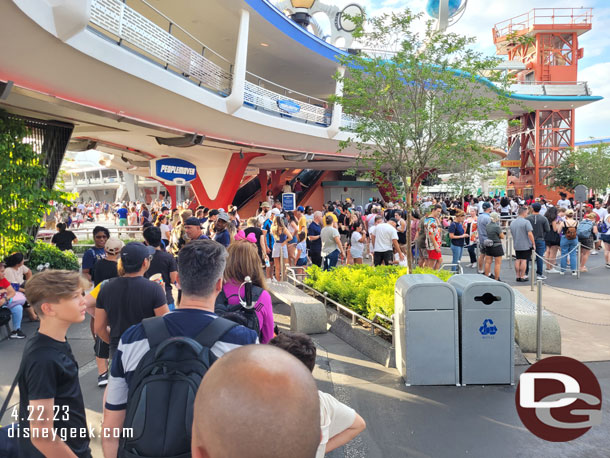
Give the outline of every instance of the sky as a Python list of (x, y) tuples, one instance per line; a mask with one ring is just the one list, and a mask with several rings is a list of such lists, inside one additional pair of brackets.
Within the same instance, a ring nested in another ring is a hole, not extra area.
[[(584, 49), (584, 56), (579, 62), (578, 80), (588, 82), (593, 95), (603, 96), (605, 100), (588, 105), (576, 110), (576, 142), (593, 138), (610, 138), (610, 32), (610, 0), (581, 0), (576, 7), (593, 8), (593, 28), (579, 38), (579, 47)], [(576, 6), (574, 0), (468, 0), (468, 6), (461, 20), (448, 30), (477, 38), (477, 48), (484, 53), (495, 55), (496, 50), (493, 42), (492, 29), (495, 24), (527, 12), (534, 8), (563, 8)], [(368, 14), (376, 15), (381, 13), (408, 8), (416, 12), (425, 11), (426, 0), (354, 0), (364, 6)], [(353, 0), (339, 0), (332, 2), (338, 5), (352, 3)]]

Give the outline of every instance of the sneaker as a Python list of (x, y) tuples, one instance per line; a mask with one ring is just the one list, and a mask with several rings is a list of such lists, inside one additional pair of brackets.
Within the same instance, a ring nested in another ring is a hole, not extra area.
[(522, 278), (522, 282), (526, 282), (529, 281), (529, 277), (527, 276), (523, 277)]
[(560, 273), (561, 271), (555, 268), (552, 268), (552, 269), (545, 271), (548, 273)]
[(484, 275), (484, 271), (478, 271), (478, 274)]
[(539, 280), (546, 280), (547, 278), (546, 276), (542, 275), (537, 275), (536, 279)]
[(572, 276), (576, 276), (579, 274), (575, 271), (572, 271)]
[(559, 271), (560, 275), (563, 275), (561, 276), (565, 275), (565, 271), (560, 271), (560, 273)]
[(108, 371), (107, 371), (102, 374), (98, 376), (98, 387), (102, 387), (107, 385), (108, 383)]
[(608, 263), (607, 265), (606, 263), (606, 268), (610, 269), (610, 263)]
[(519, 277), (517, 277), (515, 281), (518, 282), (522, 282), (523, 280)]
[(593, 255), (598, 255), (598, 251), (594, 250), (592, 250), (590, 254)]
[(26, 336), (22, 331), (21, 329), (17, 329), (17, 330), (12, 331), (9, 337), (11, 339), (25, 339), (26, 337)]
[(495, 279), (495, 278), (494, 274), (490, 274), (489, 277), (491, 279)]

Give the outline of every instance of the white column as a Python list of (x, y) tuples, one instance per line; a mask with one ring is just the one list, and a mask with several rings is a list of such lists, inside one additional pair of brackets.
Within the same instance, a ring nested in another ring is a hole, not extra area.
[(437, 31), (443, 32), (447, 29), (449, 20), (449, 0), (439, 0), (439, 13)]
[[(330, 139), (334, 137), (340, 132), (342, 113), (342, 106), (336, 102), (333, 107), (332, 114), (332, 119), (331, 123), (327, 129), (327, 134)], [(335, 91), (335, 96), (343, 96), (343, 85), (341, 81), (337, 81)], [(338, 71), (342, 79), (346, 71), (344, 67), (340, 67)]]
[(226, 99), (226, 108), (228, 113), (232, 114), (243, 106), (247, 63), (248, 38), (249, 30), (249, 12), (242, 9), (234, 62), (232, 80), (232, 88), (231, 93)]

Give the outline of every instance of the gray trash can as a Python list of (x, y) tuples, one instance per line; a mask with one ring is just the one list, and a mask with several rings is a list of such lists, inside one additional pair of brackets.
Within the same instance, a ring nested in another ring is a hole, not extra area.
[(465, 274), (452, 276), (448, 282), (455, 287), (459, 298), (460, 326), (461, 380), (462, 385), (475, 384), (514, 384), (514, 293), (511, 287), (482, 275)]
[(396, 364), (402, 377), (408, 385), (459, 385), (458, 321), (457, 296), (455, 289), (434, 275), (404, 275), (397, 280), (395, 288), (395, 310), (397, 321), (395, 346)]

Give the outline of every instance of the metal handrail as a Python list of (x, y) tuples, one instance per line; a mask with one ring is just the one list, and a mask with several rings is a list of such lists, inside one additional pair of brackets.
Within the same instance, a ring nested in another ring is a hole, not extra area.
[(328, 101), (311, 96), (294, 90), (283, 86), (252, 73), (247, 71), (246, 74), (251, 76), (255, 78), (258, 82), (249, 81), (260, 86), (261, 81), (272, 85), (283, 90), (285, 95), (292, 95), (290, 96), (296, 95), (307, 98), (309, 100), (313, 100), (324, 104), (328, 104)]
[(162, 17), (167, 20), (171, 25), (169, 32), (171, 36), (171, 29), (175, 26), (196, 42), (202, 46), (205, 50), (210, 52), (230, 65), (232, 65), (230, 61), (225, 58), (207, 46), (189, 32), (183, 28), (174, 21), (152, 5), (145, 0), (137, 0), (143, 3)]
[(377, 313), (376, 315), (392, 323), (392, 328), (390, 330), (359, 314), (348, 307), (333, 300), (328, 297), (328, 293), (322, 293), (301, 281), (296, 279), (296, 274), (293, 267), (290, 267), (286, 269), (288, 273), (288, 278), (292, 279), (294, 286), (298, 285), (309, 290), (318, 296), (321, 296), (324, 300), (325, 306), (329, 302), (335, 306), (338, 310), (342, 310), (352, 315), (352, 324), (355, 324), (355, 317), (369, 324), (372, 328), (376, 328), (385, 333), (391, 336), (394, 342), (394, 320), (384, 315)]
[[(551, 19), (551, 25), (560, 24), (566, 25), (587, 24), (591, 24), (592, 18), (592, 8), (535, 8), (526, 13), (520, 15), (496, 24), (493, 29), (494, 38), (507, 35), (513, 32), (519, 31), (527, 29), (536, 24), (537, 19), (542, 19), (544, 18)], [(571, 22), (556, 22), (556, 18), (571, 18)], [(572, 14), (554, 14), (557, 12), (567, 12), (568, 10)], [(550, 11), (550, 14), (537, 14), (544, 11)]]

